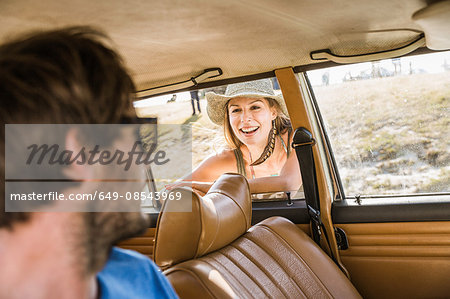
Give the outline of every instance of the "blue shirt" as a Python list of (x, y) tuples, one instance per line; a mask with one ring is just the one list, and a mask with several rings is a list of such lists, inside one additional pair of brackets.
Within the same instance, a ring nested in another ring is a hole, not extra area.
[(155, 298), (178, 298), (176, 294), (166, 278), (161, 271), (150, 259), (136, 252), (130, 250), (126, 250), (115, 247), (112, 250), (110, 257), (103, 270), (98, 273), (97, 277), (101, 299), (119, 299), (124, 298), (128, 299)]

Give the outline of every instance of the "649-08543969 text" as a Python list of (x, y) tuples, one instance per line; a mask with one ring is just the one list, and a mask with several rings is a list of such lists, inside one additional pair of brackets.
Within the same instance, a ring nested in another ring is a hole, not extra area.
[(94, 200), (107, 201), (112, 201), (120, 199), (133, 200), (142, 200), (140, 201), (149, 200), (181, 200), (181, 193), (179, 192), (126, 192), (122, 194), (119, 192), (112, 192), (96, 191), (93, 193), (74, 193), (66, 194), (58, 192), (36, 193), (37, 192), (25, 193), (10, 193), (10, 201), (62, 201), (66, 200), (73, 201), (90, 201)]

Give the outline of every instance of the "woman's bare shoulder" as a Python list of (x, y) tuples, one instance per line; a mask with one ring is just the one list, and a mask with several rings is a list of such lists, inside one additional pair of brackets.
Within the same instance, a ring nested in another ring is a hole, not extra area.
[(234, 150), (232, 149), (225, 149), (215, 155), (220, 159), (224, 161), (230, 160), (234, 160), (235, 158)]
[(204, 162), (207, 162), (210, 166), (213, 164), (218, 166), (216, 167), (223, 167), (227, 168), (231, 165), (235, 165), (236, 161), (235, 156), (233, 150), (227, 149), (225, 149), (218, 153), (212, 155), (207, 158)]
[(211, 155), (201, 162), (200, 165), (196, 168), (192, 174), (194, 180), (205, 181), (214, 180), (218, 178), (222, 174), (228, 172), (236, 172), (236, 161), (233, 150), (226, 149), (218, 153)]

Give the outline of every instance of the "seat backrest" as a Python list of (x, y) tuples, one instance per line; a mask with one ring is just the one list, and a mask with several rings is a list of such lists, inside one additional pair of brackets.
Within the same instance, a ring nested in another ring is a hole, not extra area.
[(157, 226), (154, 254), (154, 260), (160, 267), (167, 268), (164, 272), (181, 298), (360, 298), (359, 294), (347, 278), (324, 252), (302, 231), (290, 221), (281, 217), (269, 218), (250, 228), (251, 214), (251, 202), (246, 179), (239, 174), (225, 174), (218, 179), (204, 198), (187, 189), (176, 189), (172, 192), (182, 192), (182, 201), (193, 204), (190, 212), (169, 212), (180, 202), (166, 201), (163, 206)]

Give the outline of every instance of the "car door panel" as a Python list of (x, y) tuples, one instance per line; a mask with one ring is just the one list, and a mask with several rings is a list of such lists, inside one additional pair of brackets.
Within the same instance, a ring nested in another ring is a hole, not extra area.
[[(386, 213), (378, 218), (379, 222), (373, 222), (377, 217), (378, 212), (382, 212), (383, 208), (378, 206), (379, 211), (370, 217), (370, 221), (364, 222), (360, 212), (358, 216), (347, 218), (349, 223), (342, 223), (345, 219), (342, 212), (336, 212), (340, 209), (333, 209), (340, 221), (335, 221), (335, 227), (341, 228), (345, 232), (348, 242), (348, 249), (339, 251), (341, 260), (350, 274), (352, 281), (364, 298), (448, 298), (450, 291), (448, 280), (450, 276), (450, 221), (411, 221), (414, 216), (414, 211), (408, 215), (408, 209), (402, 213), (388, 213), (392, 206), (386, 205), (384, 209)], [(450, 215), (444, 204), (436, 204), (435, 210), (439, 214)], [(397, 222), (384, 222), (387, 218), (395, 219)], [(400, 221), (407, 218), (409, 221)], [(441, 206), (441, 212), (437, 207)], [(420, 205), (415, 208), (420, 209)]]

